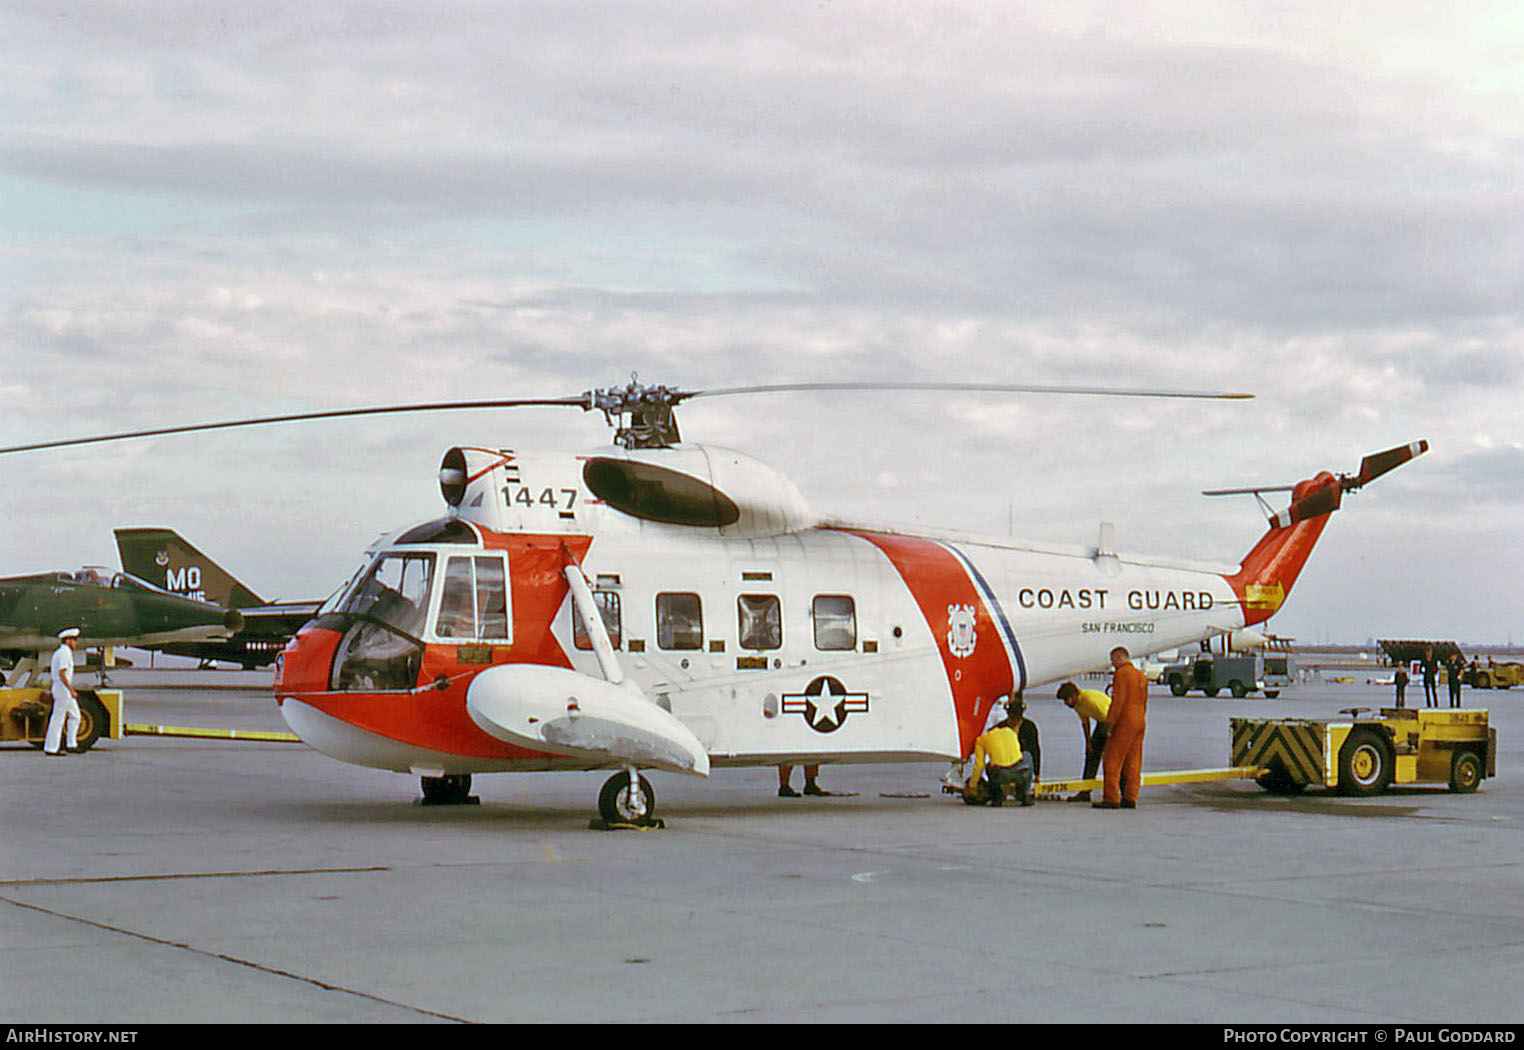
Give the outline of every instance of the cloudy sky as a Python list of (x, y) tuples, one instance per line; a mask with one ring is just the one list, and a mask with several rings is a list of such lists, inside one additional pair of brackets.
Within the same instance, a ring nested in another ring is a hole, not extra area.
[[(0, 122), (0, 445), (179, 422), (381, 403), (571, 393), (640, 378), (687, 387), (856, 379), (1049, 383), (1248, 390), (1256, 400), (1213, 404), (1045, 397), (775, 395), (694, 403), (683, 416), (686, 437), (753, 451), (791, 473), (815, 508), (834, 515), (1086, 545), (1111, 520), (1119, 548), (1235, 563), (1264, 528), (1253, 499), (1204, 499), (1201, 488), (1294, 481), (1322, 469), (1354, 471), (1363, 453), (1426, 437), (1433, 451), (1346, 502), (1273, 629), (1309, 642), (1401, 636), (1524, 642), (1524, 18), (1516, 3), (755, 3), (9, 2), (0, 13)], [(580, 450), (605, 440), (600, 418), (565, 409), (322, 423), (9, 457), (0, 462), (0, 573), (115, 562), (112, 525), (174, 525), (269, 597), (320, 597), (342, 580), (377, 533), (438, 513), (437, 460), (452, 443)]]

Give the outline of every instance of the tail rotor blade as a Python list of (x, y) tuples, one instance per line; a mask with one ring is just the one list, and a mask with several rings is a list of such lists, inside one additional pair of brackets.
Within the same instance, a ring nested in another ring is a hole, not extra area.
[(1376, 478), (1407, 462), (1428, 450), (1428, 442), (1424, 439), (1409, 444), (1367, 455), (1362, 459), (1358, 475), (1353, 478), (1344, 478), (1344, 487), (1347, 492), (1357, 490)]

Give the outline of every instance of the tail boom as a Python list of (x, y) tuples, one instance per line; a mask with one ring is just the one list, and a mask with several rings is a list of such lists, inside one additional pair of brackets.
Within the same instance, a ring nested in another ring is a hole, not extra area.
[(1339, 478), (1324, 471), (1314, 478), (1299, 483), (1293, 490), (1293, 508), (1313, 496), (1320, 505), (1328, 492), (1333, 505), (1312, 515), (1294, 516), (1288, 511), (1273, 517), (1269, 529), (1244, 559), (1237, 574), (1224, 577), (1241, 603), (1246, 627), (1265, 622), (1280, 608), (1311, 554), (1341, 496)]

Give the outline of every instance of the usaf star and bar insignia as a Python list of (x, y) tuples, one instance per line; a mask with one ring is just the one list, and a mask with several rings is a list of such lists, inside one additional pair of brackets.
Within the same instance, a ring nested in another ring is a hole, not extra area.
[(849, 714), (869, 712), (869, 693), (849, 691), (836, 677), (825, 675), (813, 679), (806, 687), (803, 693), (786, 693), (781, 696), (781, 711), (786, 714), (801, 714), (811, 728), (820, 733), (830, 733), (841, 727)]

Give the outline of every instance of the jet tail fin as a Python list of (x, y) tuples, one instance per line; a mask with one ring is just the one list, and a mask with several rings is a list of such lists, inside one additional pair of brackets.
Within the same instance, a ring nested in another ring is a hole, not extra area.
[(171, 529), (159, 528), (118, 528), (114, 530), (123, 571), (169, 591), (220, 605), (228, 609), (237, 609), (266, 604), (262, 599), (208, 556)]
[(1285, 510), (1273, 514), (1266, 508), (1270, 528), (1244, 559), (1237, 574), (1227, 578), (1244, 609), (1245, 627), (1266, 621), (1280, 608), (1332, 514), (1341, 507), (1343, 495), (1357, 491), (1376, 478), (1429, 450), (1428, 442), (1423, 440), (1364, 456), (1357, 473), (1337, 475), (1324, 471), (1293, 486), (1267, 486), (1207, 491), (1207, 495), (1253, 494), (1264, 507), (1261, 492), (1290, 491), (1291, 503)]

